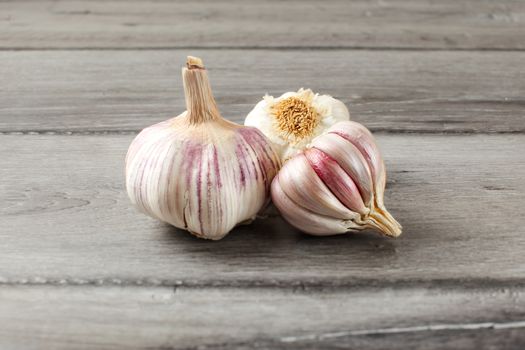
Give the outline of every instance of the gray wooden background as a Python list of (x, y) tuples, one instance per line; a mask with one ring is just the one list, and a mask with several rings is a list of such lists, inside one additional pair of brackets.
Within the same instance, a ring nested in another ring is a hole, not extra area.
[[(525, 339), (525, 1), (426, 0), (330, 1), (63, 1), (0, 1), (0, 349), (249, 349), (317, 349), (321, 348), (426, 349), (457, 348), (523, 349)], [(239, 123), (264, 93), (278, 94), (304, 86), (337, 97), (347, 104), (354, 119), (374, 131), (385, 156), (389, 175), (386, 204), (406, 229), (398, 240), (385, 239), (371, 233), (324, 238), (304, 236), (276, 217), (237, 229), (220, 242), (203, 241), (140, 214), (129, 204), (123, 182), (124, 153), (135, 134), (142, 128), (184, 111), (180, 69), (188, 54), (201, 56), (207, 65), (222, 114)]]

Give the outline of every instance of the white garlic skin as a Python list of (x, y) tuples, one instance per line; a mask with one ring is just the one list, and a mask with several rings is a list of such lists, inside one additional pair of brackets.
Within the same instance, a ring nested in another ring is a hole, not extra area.
[(349, 120), (334, 125), (312, 141), (308, 148), (284, 163), (280, 171), (273, 181), (271, 190), (273, 202), (287, 221), (304, 232), (314, 235), (332, 235), (372, 228), (388, 236), (395, 237), (401, 235), (401, 225), (389, 214), (384, 205), (383, 198), (386, 181), (385, 169), (381, 155), (372, 135), (363, 125)]
[(187, 230), (200, 237), (216, 240), (221, 238), (239, 223), (253, 219), (268, 201), (270, 184), (279, 167), (279, 161), (268, 142), (260, 132), (254, 128), (238, 127), (225, 128), (221, 126), (204, 131), (194, 130), (190, 127), (182, 131), (175, 127), (178, 117), (152, 126), (143, 130), (132, 142), (126, 158), (126, 181), (127, 191), (132, 202), (143, 212), (179, 228)]
[(139, 133), (130, 145), (126, 158), (126, 185), (129, 198), (140, 211), (203, 238), (215, 240), (221, 239), (236, 225), (254, 219), (257, 214), (270, 201), (270, 185), (280, 166), (280, 161), (271, 144), (260, 131), (254, 128), (241, 126), (224, 119), (218, 114), (202, 62), (194, 58), (188, 58), (188, 69), (183, 69), (183, 74), (188, 110), (176, 117), (146, 128)]
[[(276, 98), (272, 96), (267, 95), (259, 102), (255, 106), (245, 119), (244, 125), (258, 128), (272, 142), (282, 161), (284, 161), (290, 158), (307, 147), (311, 141), (329, 127), (341, 121), (350, 120), (350, 115), (346, 106), (340, 100), (336, 99), (329, 95), (320, 95), (313, 92), (309, 89), (300, 88), (297, 92), (287, 92)], [(311, 134), (300, 137), (295, 137), (279, 129), (276, 123), (275, 118), (271, 111), (271, 107), (281, 101), (291, 97), (295, 97), (308, 102), (316, 111), (319, 116), (319, 123), (315, 129)]]

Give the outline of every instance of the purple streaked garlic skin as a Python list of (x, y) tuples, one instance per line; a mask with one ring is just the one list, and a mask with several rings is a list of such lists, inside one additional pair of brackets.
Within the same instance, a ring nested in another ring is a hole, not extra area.
[(279, 157), (266, 137), (257, 129), (236, 124), (222, 118), (216, 106), (202, 61), (189, 56), (187, 67), (182, 69), (186, 97), (187, 111), (176, 117), (146, 128), (138, 134), (129, 147), (126, 159), (126, 185), (128, 194), (132, 202), (140, 211), (176, 227), (187, 230), (198, 237), (215, 240), (221, 239), (238, 224), (251, 221), (270, 200), (270, 185), (280, 166)]
[(333, 125), (311, 142), (307, 148), (284, 163), (280, 171), (273, 181), (271, 188), (272, 200), (284, 218), (291, 224), (302, 231), (314, 235), (330, 235), (356, 231), (372, 228), (387, 236), (396, 237), (401, 234), (401, 226), (386, 210), (383, 199), (386, 182), (385, 168), (381, 154), (370, 131), (360, 124), (352, 121), (343, 121)]

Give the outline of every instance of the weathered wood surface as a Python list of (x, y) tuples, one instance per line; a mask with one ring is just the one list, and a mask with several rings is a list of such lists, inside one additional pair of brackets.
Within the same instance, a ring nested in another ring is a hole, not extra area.
[[(525, 67), (525, 1), (428, 0), (346, 1), (133, 1), (0, 1), (0, 349), (119, 349), (140, 348), (163, 349), (411, 349), (523, 349), (525, 342), (525, 208)], [(388, 165), (387, 206), (406, 228), (398, 240), (385, 239), (372, 233), (321, 238), (302, 235), (276, 216), (237, 229), (220, 242), (204, 241), (146, 217), (132, 208), (125, 193), (123, 167), (125, 152), (136, 131), (184, 111), (180, 70), (187, 54), (200, 55), (208, 66), (217, 100), (225, 116), (239, 123), (264, 93), (277, 94), (304, 86), (333, 95), (347, 103), (354, 118), (376, 132)]]
[(525, 135), (471, 135), (467, 136), (439, 135), (377, 135), (386, 159), (389, 178), (386, 202), (393, 215), (404, 225), (404, 234), (397, 240), (386, 239), (371, 233), (324, 238), (309, 237), (301, 234), (277, 218), (238, 228), (223, 240), (216, 242), (200, 240), (147, 217), (132, 208), (125, 192), (123, 181), (124, 156), (133, 135), (82, 136), (78, 135), (4, 135), (0, 137), (2, 166), (0, 222), (0, 280), (4, 283), (171, 285), (335, 285), (359, 285), (443, 281), (447, 283), (506, 281), (519, 281), (525, 279), (525, 233), (523, 228), (525, 193)]
[(193, 288), (93, 286), (74, 287), (26, 286), (0, 286), (0, 348), (5, 349), (162, 349), (248, 349), (252, 348), (275, 349), (334, 349), (338, 348), (405, 349), (482, 348), (519, 349), (518, 344), (524, 342), (525, 295), (522, 288), (507, 287), (469, 290), (460, 286), (452, 288), (383, 288), (304, 290), (264, 288), (239, 289), (235, 288)]
[(524, 15), (525, 5), (522, 1), (507, 0), (494, 2), (469, 0), (461, 1), (452, 0), (344, 1), (241, 1), (229, 0), (200, 2), (189, 1), (4, 1), (0, 2), (0, 48), (81, 48), (238, 47), (284, 47), (416, 48), (505, 49), (525, 49)]
[(476, 133), (512, 133), (525, 131), (525, 52), (470, 52), (320, 51), (180, 50), (129, 51), (0, 52), (0, 77), (0, 132), (50, 131), (67, 132), (135, 131), (178, 114), (185, 110), (180, 71), (187, 54), (201, 55), (208, 64), (216, 98), (225, 117), (240, 122), (266, 92), (277, 96), (284, 92), (305, 87), (340, 98), (348, 105), (354, 120), (363, 122), (373, 131)]

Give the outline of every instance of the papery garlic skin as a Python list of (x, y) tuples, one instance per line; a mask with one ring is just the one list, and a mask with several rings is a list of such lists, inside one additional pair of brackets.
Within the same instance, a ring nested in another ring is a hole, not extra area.
[(255, 128), (241, 126), (223, 119), (218, 111), (210, 89), (206, 72), (200, 60), (188, 57), (188, 68), (182, 69), (188, 110), (179, 116), (146, 128), (133, 140), (126, 157), (126, 188), (131, 201), (144, 213), (204, 238), (216, 240), (223, 237), (238, 224), (254, 219), (257, 213), (268, 203), (270, 184), (280, 166), (279, 159), (270, 142)]
[(244, 124), (258, 128), (274, 145), (283, 161), (288, 159), (304, 149), (313, 139), (329, 127), (340, 121), (350, 120), (350, 115), (344, 103), (328, 95), (321, 95), (313, 93), (310, 89), (301, 89), (296, 92), (287, 92), (277, 98), (266, 95), (253, 109), (246, 118)]
[(372, 228), (388, 236), (395, 237), (401, 235), (401, 225), (389, 214), (384, 205), (383, 198), (386, 181), (386, 175), (383, 159), (372, 135), (363, 125), (352, 121), (345, 121), (336, 124), (329, 128), (321, 135), (314, 139), (305, 150), (285, 162), (278, 175), (273, 179), (271, 191), (273, 202), (287, 221), (304, 232), (316, 235), (332, 235)]

